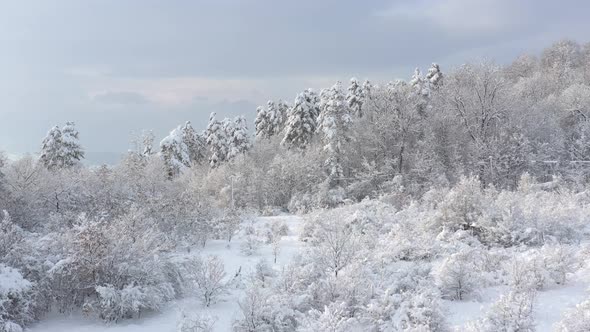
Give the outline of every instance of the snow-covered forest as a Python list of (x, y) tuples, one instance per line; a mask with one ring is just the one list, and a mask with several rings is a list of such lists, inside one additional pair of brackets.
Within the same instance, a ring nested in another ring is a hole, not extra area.
[(256, 118), (220, 118), (211, 113), (207, 128), (194, 128), (188, 121), (171, 130), (169, 136), (158, 140), (148, 128), (131, 142), (129, 151), (116, 166), (83, 166), (84, 148), (74, 122), (59, 124), (39, 139), (40, 153), (15, 160), (0, 158), (0, 323), (0, 332), (36, 331), (239, 331), (502, 331), (506, 332), (547, 331), (581, 332), (590, 330), (590, 45), (562, 39), (535, 56), (526, 54), (503, 66), (490, 61), (470, 62), (455, 68), (444, 68), (434, 63), (409, 74), (407, 79), (382, 82), (353, 78), (316, 91), (302, 87), (293, 100), (271, 100), (257, 108)]

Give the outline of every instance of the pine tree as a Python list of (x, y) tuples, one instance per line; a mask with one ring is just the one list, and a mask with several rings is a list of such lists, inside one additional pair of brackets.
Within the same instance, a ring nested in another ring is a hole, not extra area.
[(176, 128), (166, 137), (160, 142), (161, 155), (168, 169), (168, 173), (170, 177), (176, 175), (184, 168), (191, 167), (196, 164), (202, 164), (205, 159), (206, 149), (204, 136), (196, 132), (188, 120), (184, 125), (181, 125)]
[(64, 163), (65, 167), (70, 167), (76, 165), (84, 156), (84, 152), (82, 148), (78, 142), (79, 138), (79, 132), (75, 128), (74, 122), (67, 122), (65, 126), (61, 130), (62, 134), (65, 154)]
[(142, 135), (142, 145), (143, 147), (141, 153), (145, 156), (149, 156), (154, 154), (155, 153), (153, 145), (154, 145), (155, 136), (152, 131), (144, 131)]
[(431, 88), (431, 90), (434, 89), (438, 89), (443, 83), (443, 74), (440, 69), (439, 65), (435, 63), (432, 63), (431, 67), (430, 67), (426, 76), (426, 79), (429, 84)]
[(231, 159), (237, 156), (237, 155), (245, 153), (251, 146), (248, 133), (247, 122), (244, 116), (236, 116), (233, 121), (229, 119), (224, 119), (226, 134), (229, 139), (228, 152), (228, 158), (226, 159)]
[(61, 130), (57, 125), (50, 129), (42, 143), (40, 158), (41, 163), (48, 169), (52, 170), (57, 169), (73, 167), (79, 163), (80, 159), (84, 158), (84, 152), (79, 143), (78, 144), (79, 134), (75, 128), (73, 122), (68, 122)]
[(269, 120), (268, 137), (271, 137), (275, 135), (280, 132), (280, 128), (283, 121), (281, 113), (279, 106), (275, 104), (272, 100), (269, 100), (267, 104)]
[(284, 129), (285, 123), (287, 119), (287, 115), (289, 111), (290, 107), (287, 102), (283, 101), (284, 100), (279, 99), (278, 104), (278, 114), (277, 119), (280, 120), (275, 126), (275, 130), (276, 134), (281, 134)]
[(426, 81), (422, 75), (420, 69), (416, 68), (412, 77), (409, 83), (416, 91), (418, 95), (427, 96), (429, 95), (429, 91), (428, 86)]
[(363, 115), (363, 111), (362, 109), (365, 97), (364, 94), (363, 87), (360, 86), (358, 81), (355, 77), (350, 79), (351, 84), (348, 89), (348, 92), (346, 98), (348, 105), (352, 111), (357, 117), (361, 118)]
[(256, 138), (269, 138), (280, 133), (283, 129), (286, 114), (288, 107), (281, 99), (276, 105), (271, 99), (267, 103), (267, 108), (265, 109), (261, 106), (257, 108), (257, 116), (255, 121), (256, 131)]
[(255, 129), (256, 133), (255, 134), (256, 138), (268, 138), (268, 131), (269, 123), (268, 114), (267, 110), (263, 107), (262, 106), (258, 106), (256, 111), (257, 113), (255, 121)]
[(192, 165), (198, 164), (202, 164), (205, 159), (206, 155), (206, 140), (204, 135), (197, 133), (194, 129), (189, 121), (187, 121), (182, 129), (182, 140), (186, 147), (188, 154), (189, 164)]
[(285, 127), (285, 134), (282, 143), (290, 148), (293, 147), (300, 149), (306, 149), (309, 145), (317, 128), (317, 118), (319, 113), (318, 102), (318, 97), (312, 90), (308, 89), (296, 97), (292, 108), (289, 109), (288, 115)]
[(345, 143), (350, 140), (349, 133), (350, 126), (352, 121), (349, 108), (342, 91), (340, 82), (328, 89), (323, 89), (320, 95), (321, 99), (320, 105), (321, 111), (318, 121), (318, 130), (322, 135), (322, 140), (324, 144), (324, 148), (328, 156), (325, 162), (331, 186), (338, 185), (341, 179), (344, 175), (343, 166), (343, 152)]
[(161, 155), (167, 167), (169, 177), (179, 174), (181, 170), (187, 167), (190, 167), (190, 160), (188, 148), (182, 139), (183, 133), (183, 126), (179, 126), (171, 131), (169, 135), (164, 138), (160, 143)]
[(53, 169), (60, 168), (62, 164), (61, 159), (63, 156), (63, 147), (62, 134), (60, 128), (57, 126), (53, 126), (48, 132), (42, 143), (40, 159), (41, 163), (48, 169), (52, 170)]
[(210, 150), (209, 163), (212, 168), (216, 168), (220, 164), (227, 160), (228, 154), (229, 138), (226, 132), (224, 124), (215, 118), (216, 113), (211, 113), (209, 123), (206, 130), (206, 142)]

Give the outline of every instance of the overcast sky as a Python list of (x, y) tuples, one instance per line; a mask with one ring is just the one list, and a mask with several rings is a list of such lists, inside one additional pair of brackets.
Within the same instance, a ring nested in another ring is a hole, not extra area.
[(12, 154), (36, 153), (49, 127), (74, 120), (81, 133), (81, 142), (89, 153), (118, 153), (128, 149), (131, 133), (151, 128), (159, 139), (177, 125), (189, 119), (199, 129), (204, 129), (210, 112), (215, 111), (222, 115), (246, 114), (251, 127), (257, 105), (269, 100), (281, 98), (291, 101), (298, 92), (308, 87), (319, 88), (353, 76), (376, 81), (410, 77), (414, 67), (427, 68), (431, 62), (438, 62), (444, 71), (468, 60), (487, 58), (502, 64), (523, 53), (536, 53), (560, 38), (568, 38), (583, 42), (588, 42), (590, 0), (420, 0), (396, 1), (301, 0), (297, 1), (261, 0), (224, 1), (138, 0), (54, 0), (50, 1), (0, 0), (0, 149)]

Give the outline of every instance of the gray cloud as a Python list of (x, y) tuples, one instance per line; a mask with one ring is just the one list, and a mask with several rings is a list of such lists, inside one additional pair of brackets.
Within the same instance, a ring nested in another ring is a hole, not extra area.
[(142, 95), (138, 93), (134, 92), (128, 92), (123, 91), (119, 92), (106, 92), (95, 95), (92, 99), (96, 102), (110, 104), (126, 105), (133, 104), (137, 105), (144, 104), (148, 103), (148, 100)]

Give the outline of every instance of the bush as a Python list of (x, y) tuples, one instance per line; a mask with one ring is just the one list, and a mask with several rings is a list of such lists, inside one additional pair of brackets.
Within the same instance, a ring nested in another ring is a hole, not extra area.
[(471, 323), (468, 327), (468, 331), (481, 332), (535, 332), (535, 326), (533, 316), (533, 310), (536, 294), (536, 290), (514, 290), (504, 295), (496, 302), (492, 306), (483, 318), (478, 321)]
[(53, 298), (61, 312), (82, 306), (88, 312), (92, 311), (106, 321), (117, 321), (138, 314), (143, 310), (158, 310), (166, 302), (180, 295), (182, 281), (179, 268), (171, 262), (161, 253), (168, 248), (166, 242), (157, 231), (144, 228), (140, 220), (132, 220), (128, 218), (119, 219), (110, 223), (94, 221), (81, 217), (77, 225), (67, 232), (61, 240), (65, 250), (61, 258), (48, 272), (48, 278)]
[(561, 332), (585, 332), (590, 331), (590, 300), (586, 300), (576, 305), (576, 307), (565, 312), (561, 321), (556, 324), (556, 331)]
[(179, 320), (177, 324), (177, 332), (214, 332), (214, 326), (218, 318), (207, 313), (198, 313), (190, 312), (185, 309), (181, 311)]
[(223, 262), (216, 256), (209, 256), (205, 258), (197, 258), (192, 261), (191, 268), (191, 273), (189, 277), (194, 283), (201, 298), (204, 305), (208, 307), (216, 302), (220, 296), (227, 292), (227, 285), (226, 274)]
[(19, 271), (3, 264), (0, 264), (0, 331), (5, 332), (22, 331), (24, 326), (35, 320), (35, 303), (33, 289), (33, 284), (27, 280), (23, 278)]
[(436, 272), (436, 281), (437, 285), (441, 291), (443, 298), (462, 301), (474, 295), (477, 289), (481, 287), (483, 280), (474, 263), (474, 255), (475, 251), (468, 251), (454, 254), (447, 258), (443, 262)]

